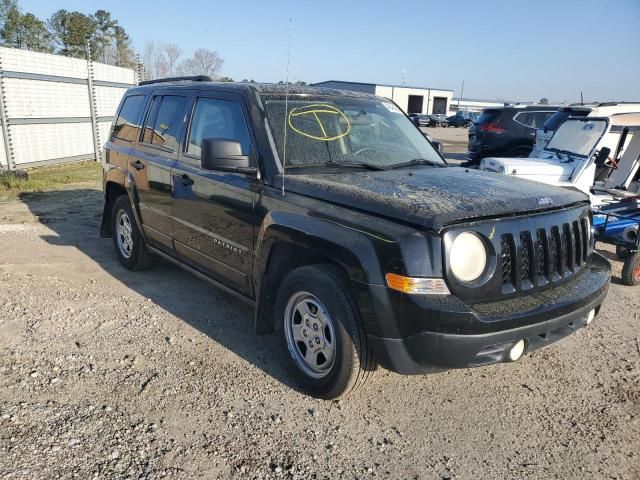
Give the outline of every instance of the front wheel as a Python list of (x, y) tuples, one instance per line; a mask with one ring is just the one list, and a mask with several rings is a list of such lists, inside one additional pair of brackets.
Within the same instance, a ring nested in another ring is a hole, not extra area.
[(640, 253), (635, 253), (629, 255), (625, 260), (623, 265), (622, 274), (622, 281), (625, 285), (634, 286), (640, 285)]
[(114, 246), (120, 263), (126, 268), (130, 270), (142, 270), (152, 267), (158, 258), (148, 252), (141, 234), (136, 223), (128, 196), (122, 195), (115, 200), (112, 211), (112, 233)]
[(312, 396), (329, 400), (343, 397), (366, 384), (370, 379), (377, 366), (367, 342), (366, 335), (362, 327), (359, 312), (351, 293), (348, 283), (337, 269), (329, 265), (313, 265), (299, 268), (291, 272), (283, 281), (278, 293), (275, 312), (283, 328), (283, 338), (292, 372), (300, 386)]

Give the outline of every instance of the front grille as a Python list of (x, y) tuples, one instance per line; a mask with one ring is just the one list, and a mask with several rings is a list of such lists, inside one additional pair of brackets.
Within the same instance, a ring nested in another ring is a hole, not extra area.
[(512, 269), (513, 267), (512, 262), (511, 247), (508, 239), (504, 235), (501, 240), (502, 271), (502, 278), (503, 284), (512, 284)]
[(536, 247), (535, 254), (537, 262), (536, 267), (536, 271), (538, 276), (543, 276), (545, 273), (545, 266), (546, 258), (545, 254), (546, 250), (545, 245), (545, 231), (542, 229), (538, 229), (536, 233)]
[(588, 252), (588, 219), (581, 219), (571, 222), (549, 226), (532, 231), (527, 230), (502, 235), (501, 240), (502, 278), (503, 292), (510, 292), (524, 290), (558, 281), (576, 274), (586, 264)]
[(520, 253), (519, 257), (520, 263), (520, 276), (521, 280), (528, 280), (531, 275), (531, 263), (532, 259), (531, 250), (528, 239), (528, 232), (520, 232)]

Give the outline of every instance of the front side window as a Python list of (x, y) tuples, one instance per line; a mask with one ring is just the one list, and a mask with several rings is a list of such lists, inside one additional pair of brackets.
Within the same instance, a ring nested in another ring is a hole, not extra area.
[(286, 131), (286, 167), (315, 166), (329, 164), (360, 162), (385, 167), (415, 160), (425, 160), (441, 165), (445, 164), (435, 149), (394, 104), (380, 99), (345, 96), (311, 96), (289, 95), (285, 112), (285, 96), (275, 95), (265, 95), (264, 102), (269, 123), (280, 159), (284, 158), (285, 127)]
[(167, 96), (155, 97), (151, 109), (150, 114), (148, 118), (143, 141), (150, 144), (163, 146), (174, 149), (178, 147), (176, 137), (183, 118), (183, 113), (186, 101), (186, 97), (170, 95)]
[(202, 140), (212, 138), (238, 141), (242, 146), (243, 155), (250, 155), (250, 137), (240, 103), (233, 101), (209, 98), (199, 98), (196, 103), (189, 135), (189, 140), (186, 153), (200, 157)]
[(145, 102), (145, 95), (132, 95), (125, 98), (117, 119), (114, 124), (113, 137), (128, 141), (135, 141), (139, 133), (142, 110)]

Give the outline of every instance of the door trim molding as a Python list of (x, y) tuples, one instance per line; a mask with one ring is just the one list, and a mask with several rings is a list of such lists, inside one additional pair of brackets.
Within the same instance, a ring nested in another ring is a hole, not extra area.
[(172, 219), (181, 224), (213, 239), (216, 243), (218, 245), (231, 251), (235, 253), (239, 253), (246, 254), (250, 252), (250, 249), (240, 244), (239, 244), (196, 225), (179, 218), (172, 216)]

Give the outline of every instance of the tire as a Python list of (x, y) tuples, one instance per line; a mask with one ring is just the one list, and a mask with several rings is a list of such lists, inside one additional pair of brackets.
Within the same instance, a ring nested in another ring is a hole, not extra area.
[(616, 246), (616, 256), (621, 259), (622, 259), (626, 258), (629, 254), (629, 250), (625, 247), (621, 246)]
[(157, 257), (149, 253), (145, 245), (135, 220), (129, 199), (127, 195), (121, 195), (115, 201), (113, 205), (111, 218), (112, 224), (112, 236), (114, 245), (118, 259), (123, 266), (130, 270), (143, 270), (151, 267), (157, 262)]
[[(289, 273), (283, 281), (278, 293), (275, 311), (277, 323), (282, 327), (282, 339), (287, 357), (287, 365), (296, 381), (305, 392), (317, 398), (332, 400), (346, 396), (363, 386), (373, 377), (377, 364), (368, 345), (358, 309), (345, 277), (334, 267), (329, 265), (313, 265), (301, 267)], [(307, 341), (314, 346), (314, 350), (308, 350)]]
[(640, 252), (638, 252), (628, 256), (625, 261), (623, 266), (622, 273), (622, 282), (626, 285), (632, 286), (636, 286), (640, 284)]

